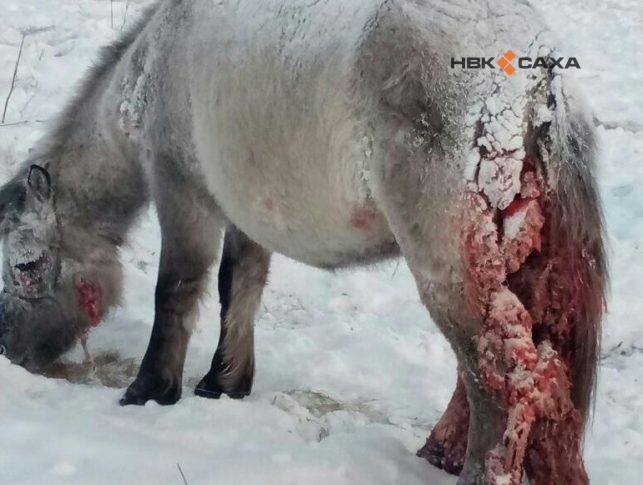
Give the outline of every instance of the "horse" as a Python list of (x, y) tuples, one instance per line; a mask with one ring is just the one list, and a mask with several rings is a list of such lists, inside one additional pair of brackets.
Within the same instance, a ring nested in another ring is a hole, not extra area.
[[(141, 211), (152, 201), (156, 207), (162, 238), (152, 334), (138, 373), (120, 401), (121, 405), (174, 404), (181, 397), (185, 352), (210, 269), (217, 262), (222, 331), (209, 370), (194, 390), (201, 397), (243, 397), (251, 391), (255, 366), (253, 324), (274, 252), (329, 271), (403, 256), (413, 275), (420, 299), (452, 347), (458, 362), (456, 389), (446, 411), (418, 454), (459, 477), (458, 484), (518, 485), (526, 474), (534, 485), (589, 483), (582, 457), (582, 441), (595, 381), (607, 272), (601, 207), (594, 174), (598, 148), (591, 115), (574, 81), (559, 61), (553, 34), (526, 0), (265, 0), (161, 0), (101, 55), (72, 101), (0, 193), (4, 291), (1, 296), (0, 351), (13, 362), (36, 372), (51, 363), (119, 303), (122, 284), (118, 250)], [(515, 68), (514, 52), (541, 62)]]

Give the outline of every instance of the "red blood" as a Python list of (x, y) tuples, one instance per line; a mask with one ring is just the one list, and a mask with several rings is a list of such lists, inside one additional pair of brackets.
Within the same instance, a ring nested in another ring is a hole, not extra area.
[(418, 452), (418, 456), (424, 457), (432, 464), (452, 474), (459, 474), (464, 464), (467, 445), (469, 418), (469, 409), (466, 391), (462, 379), (458, 377), (456, 388), (447, 409), (442, 417), (434, 427), (424, 446)]
[(536, 160), (534, 156), (530, 154), (528, 154), (524, 157), (523, 162), (523, 172), (534, 172), (536, 168)]
[(536, 199), (540, 197), (543, 192), (543, 188), (541, 182), (533, 171), (527, 171), (522, 173), (521, 178), (521, 189), (520, 193), (521, 197), (531, 199)]
[(367, 230), (371, 229), (376, 218), (376, 212), (372, 209), (365, 207), (358, 207), (353, 210), (350, 216), (350, 223), (354, 228), (362, 230)]
[(500, 288), (506, 277), (505, 262), (498, 243), (498, 229), (493, 220), (494, 216), (493, 212), (482, 195), (475, 192), (470, 191), (465, 193), (464, 206), (465, 213), (463, 219), (465, 225), (463, 232), (462, 250), (467, 274), (464, 291), (467, 310), (475, 315), (481, 314), (484, 310), (492, 293)]
[(505, 255), (506, 267), (508, 273), (514, 273), (519, 270), (529, 255), (536, 251), (540, 251), (542, 246), (542, 231), (545, 221), (541, 208), (537, 201), (528, 199), (518, 199), (511, 204), (507, 209), (512, 209), (514, 214), (521, 212), (524, 213), (520, 229), (509, 239), (505, 233), (505, 240), (503, 244), (503, 251)]
[(508, 207), (501, 211), (501, 214), (503, 218), (509, 217), (515, 214), (525, 207), (530, 203), (531, 199), (525, 199), (519, 198), (512, 201)]
[(92, 326), (96, 326), (99, 324), (102, 317), (101, 294), (101, 288), (96, 284), (90, 281), (83, 279), (82, 278), (76, 287), (78, 304), (86, 313)]
[(19, 283), (23, 293), (27, 296), (32, 296), (36, 289), (38, 281), (36, 280), (31, 272), (21, 272), (18, 277)]
[[(485, 483), (489, 485), (502, 484), (518, 485), (522, 480), (523, 464), (526, 460), (532, 476), (538, 485), (567, 482), (550, 481), (555, 477), (564, 477), (567, 481), (572, 474), (561, 470), (566, 467), (577, 472), (573, 484), (587, 484), (578, 445), (582, 423), (571, 399), (569, 358), (562, 343), (569, 343), (569, 308), (575, 308), (577, 303), (573, 290), (566, 295), (565, 289), (575, 285), (555, 284), (550, 275), (550, 268), (557, 261), (551, 257), (551, 247), (542, 247), (550, 228), (544, 201), (544, 181), (536, 171), (535, 160), (526, 158), (523, 166), (520, 195), (504, 210), (494, 212), (482, 193), (473, 190), (465, 193), (462, 248), (466, 274), (464, 291), (467, 303), (482, 317), (483, 325), (477, 341), (478, 363), (481, 381), (506, 408), (506, 427), (502, 438), (486, 457)], [(513, 230), (510, 238), (504, 232), (504, 220), (521, 212), (525, 214), (517, 231)], [(545, 288), (551, 288), (544, 298), (539, 298), (540, 279), (545, 279)], [(565, 283), (578, 272), (565, 268), (561, 282)], [(544, 462), (548, 464), (545, 472), (533, 472), (534, 468)], [(523, 286), (514, 285), (523, 272), (525, 280)], [(563, 451), (568, 446), (575, 456), (566, 455)], [(539, 338), (534, 340), (534, 329), (539, 332)], [(555, 430), (567, 426), (562, 432)], [(528, 263), (527, 257), (535, 255)], [(544, 308), (534, 308), (538, 303)]]

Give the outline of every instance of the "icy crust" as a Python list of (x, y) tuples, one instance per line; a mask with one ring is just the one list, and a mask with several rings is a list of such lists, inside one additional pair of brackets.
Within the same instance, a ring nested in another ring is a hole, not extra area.
[(127, 76), (123, 80), (121, 86), (122, 90), (121, 97), (122, 100), (119, 106), (119, 115), (118, 124), (120, 129), (130, 138), (137, 138), (140, 130), (143, 125), (143, 115), (146, 105), (145, 93), (148, 85), (148, 74), (145, 71), (132, 82)]
[[(474, 191), (479, 191), (488, 199), (492, 206), (502, 209), (506, 208), (522, 189), (519, 179), (526, 154), (524, 136), (530, 123), (535, 128), (553, 120), (555, 114), (547, 104), (544, 98), (539, 105), (534, 105), (533, 94), (541, 89), (545, 80), (543, 70), (520, 70), (510, 76), (498, 70), (482, 72), (469, 81), (469, 107), (464, 118), (464, 132), (470, 146), (464, 169), (464, 178)], [(517, 50), (520, 54), (531, 57), (556, 55), (556, 49), (545, 41), (553, 36), (548, 31), (543, 30), (538, 33), (533, 32), (520, 34), (516, 32), (516, 39), (533, 34), (533, 41), (522, 49)], [(550, 80), (552, 92), (561, 90), (559, 76), (554, 75)], [(492, 47), (500, 52), (507, 46), (495, 45)]]

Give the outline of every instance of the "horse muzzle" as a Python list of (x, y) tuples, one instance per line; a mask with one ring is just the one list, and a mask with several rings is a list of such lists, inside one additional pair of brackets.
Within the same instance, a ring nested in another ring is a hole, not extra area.
[(56, 298), (50, 296), (41, 298), (27, 299), (4, 291), (0, 296), (0, 355), (6, 357), (14, 364), (22, 366), (31, 371), (39, 370), (47, 366), (72, 346), (76, 339), (78, 332), (77, 327)]

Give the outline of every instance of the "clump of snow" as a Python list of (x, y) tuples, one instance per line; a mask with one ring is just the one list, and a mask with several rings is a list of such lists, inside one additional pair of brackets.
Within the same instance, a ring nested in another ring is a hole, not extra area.
[(521, 160), (507, 157), (500, 157), (489, 159), (483, 158), (480, 163), (478, 179), (478, 184), (481, 192), (485, 194), (493, 207), (501, 209), (506, 209), (520, 191), (521, 187), (520, 175), (523, 165)]
[(504, 238), (511, 240), (516, 238), (523, 227), (527, 213), (528, 208), (529, 207), (525, 206), (513, 214), (504, 218), (503, 222)]

